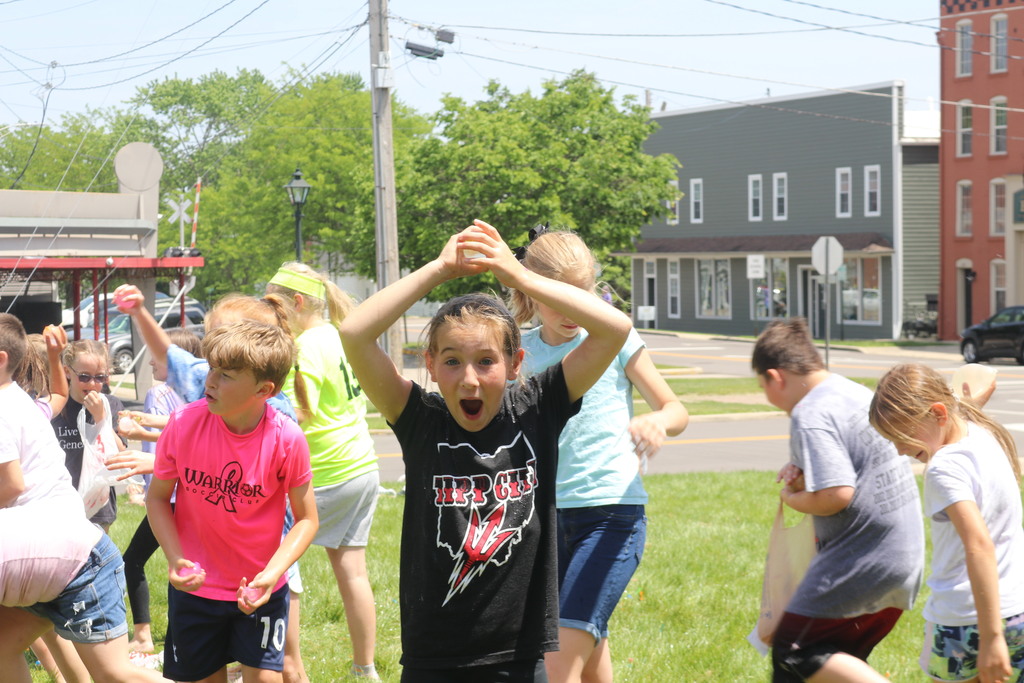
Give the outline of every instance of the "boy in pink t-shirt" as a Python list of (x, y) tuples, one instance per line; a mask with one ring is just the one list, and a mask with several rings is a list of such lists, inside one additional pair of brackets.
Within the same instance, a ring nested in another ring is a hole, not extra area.
[[(241, 663), (246, 681), (263, 671), (281, 672), (283, 661), (283, 638), (287, 625), (288, 591), (285, 573), (309, 546), (318, 526), (307, 443), (300, 428), (265, 402), (278, 392), (295, 358), (291, 338), (279, 328), (247, 320), (215, 329), (203, 341), (203, 351), (210, 365), (204, 398), (181, 408), (172, 416), (158, 442), (154, 474), (147, 498), (147, 511), (153, 531), (167, 558), (170, 582), (164, 675), (176, 681), (197, 681), (218, 673), (234, 660)], [(295, 526), (281, 539), (287, 496), (295, 517)], [(174, 512), (169, 501), (177, 486)]]

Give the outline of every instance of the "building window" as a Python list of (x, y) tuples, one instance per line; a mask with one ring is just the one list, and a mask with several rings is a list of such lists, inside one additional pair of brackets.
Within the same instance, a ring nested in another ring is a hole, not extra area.
[(1006, 186), (1005, 181), (1001, 178), (990, 180), (990, 202), (989, 219), (990, 234), (994, 236), (1000, 236), (1005, 235), (1006, 227)]
[(1007, 71), (1008, 63), (1008, 21), (1006, 15), (996, 15), (991, 19), (990, 53), (991, 65), (990, 72), (1003, 72)]
[(681, 313), (680, 304), (680, 265), (678, 259), (673, 259), (668, 262), (668, 318), (680, 318)]
[(773, 220), (786, 220), (788, 208), (788, 177), (787, 173), (782, 172), (780, 173), (774, 173), (772, 177), (773, 189)]
[(788, 309), (788, 258), (765, 258), (765, 277), (751, 280), (752, 292), (751, 300), (752, 306), (751, 318), (757, 320), (786, 317)]
[(971, 101), (961, 101), (957, 106), (957, 156), (970, 156), (972, 153), (973, 135), (973, 107)]
[(958, 23), (956, 27), (956, 44), (955, 48), (956, 68), (956, 76), (961, 77), (972, 75), (973, 41), (974, 36), (971, 21), (966, 20)]
[(730, 281), (729, 259), (697, 259), (697, 318), (731, 318)]
[(761, 175), (756, 174), (754, 175), (748, 175), (748, 221), (762, 221), (763, 180)]
[(690, 188), (690, 222), (694, 224), (699, 224), (703, 222), (703, 183), (702, 179), (696, 178), (690, 180), (689, 186)]
[(1004, 260), (1000, 259), (991, 260), (991, 303), (992, 307), (991, 312), (994, 313), (1006, 308), (1006, 265)]
[(844, 267), (840, 270), (841, 275), (839, 282), (841, 302), (840, 313), (844, 321), (855, 322), (881, 323), (881, 287), (880, 283), (881, 271), (881, 257), (844, 258)]
[(996, 97), (991, 100), (991, 143), (990, 150), (992, 154), (1007, 154), (1007, 101), (1005, 97)]
[(973, 232), (972, 189), (971, 181), (967, 180), (957, 182), (956, 208), (957, 213), (956, 232), (956, 236), (971, 236)]
[(848, 167), (836, 168), (836, 218), (852, 217), (852, 170)]
[(864, 216), (881, 216), (881, 173), (880, 166), (876, 165), (864, 167)]
[(673, 198), (665, 202), (665, 206), (667, 211), (666, 222), (667, 225), (674, 226), (679, 224), (679, 201), (678, 180), (671, 180), (669, 183)]

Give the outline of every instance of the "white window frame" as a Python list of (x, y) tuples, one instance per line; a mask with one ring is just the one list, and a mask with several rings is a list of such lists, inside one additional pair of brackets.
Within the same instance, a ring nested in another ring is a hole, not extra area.
[[(844, 301), (842, 298), (836, 307), (835, 322), (848, 325), (863, 326), (881, 326), (885, 318), (883, 307), (882, 293), (884, 288), (881, 256), (865, 256), (844, 259), (845, 272), (849, 272), (852, 266), (856, 271), (857, 288), (855, 297), (857, 317), (853, 319), (844, 318)], [(877, 291), (864, 287), (864, 263), (870, 260), (875, 262), (875, 267), (878, 273), (878, 286)], [(865, 291), (875, 291), (877, 302), (877, 320), (871, 320), (865, 319)], [(855, 290), (848, 288), (842, 288), (837, 285), (837, 292), (842, 291), (844, 298), (846, 293)]]
[(973, 193), (972, 182), (969, 180), (959, 180), (956, 185), (956, 230), (955, 235), (958, 237), (969, 237), (973, 235)]
[[(882, 190), (881, 169), (880, 165), (869, 165), (864, 167), (864, 215), (867, 217), (876, 217), (881, 215), (882, 211)], [(870, 208), (874, 199), (874, 209)]]
[[(970, 100), (962, 100), (956, 104), (956, 157), (968, 157), (972, 155), (973, 151), (973, 102)], [(964, 125), (965, 117), (965, 113), (967, 118), (967, 126)]]
[(1006, 14), (997, 14), (992, 17), (990, 27), (990, 73), (1002, 73), (1008, 71), (1008, 18)]
[(667, 280), (668, 309), (667, 314), (668, 318), (677, 319), (681, 318), (681, 293), (680, 264), (679, 259), (670, 259), (668, 262), (668, 282)]
[(955, 76), (960, 77), (967, 77), (972, 75), (973, 69), (974, 35), (972, 20), (967, 19), (956, 23), (954, 56), (955, 62)]
[(753, 222), (759, 222), (763, 220), (764, 212), (764, 197), (763, 178), (761, 174), (750, 174), (748, 177), (748, 221)]
[(989, 184), (989, 234), (992, 236), (1003, 236), (1006, 232), (1006, 224), (1007, 210), (1006, 183), (1003, 178), (993, 178)]
[[(837, 167), (835, 175), (835, 206), (837, 218), (847, 218), (851, 217), (853, 213), (852, 206), (852, 171), (851, 167)], [(844, 196), (846, 200), (846, 211), (841, 210)], [(842, 189), (845, 181), (846, 189)]]
[(788, 174), (785, 172), (777, 172), (772, 174), (772, 193), (773, 197), (772, 202), (773, 220), (780, 221), (785, 221), (788, 217)]
[(1008, 146), (1008, 105), (1006, 96), (998, 96), (990, 99), (990, 155), (1006, 155)]
[(693, 178), (689, 180), (690, 196), (690, 224), (699, 224), (703, 223), (705, 210), (704, 196), (703, 191), (703, 180), (700, 178)]
[(990, 261), (990, 310), (993, 315), (1007, 306), (1006, 274), (1006, 261), (1003, 259), (994, 259)]
[[(786, 294), (781, 303), (785, 311), (789, 312), (789, 301), (790, 297), (789, 286), (789, 259), (785, 257), (765, 257), (765, 277), (750, 280), (750, 320), (769, 320), (786, 316), (785, 312), (780, 316), (772, 314), (775, 301), (774, 297), (775, 291), (779, 288), (775, 278), (777, 264), (780, 270), (784, 271), (786, 278)], [(759, 316), (757, 306), (757, 291), (759, 285), (772, 292), (771, 302), (772, 306), (764, 306), (768, 316)]]
[[(699, 319), (732, 319), (731, 294), (731, 260), (727, 258), (705, 258), (694, 260), (694, 273), (695, 285), (694, 289), (695, 301), (695, 317)], [(700, 279), (702, 263), (709, 263), (711, 268), (711, 289), (710, 314), (704, 312), (701, 303), (701, 284)], [(719, 270), (724, 262), (725, 284), (724, 290), (717, 283)], [(724, 292), (726, 302), (720, 301)]]
[(670, 226), (675, 226), (679, 225), (680, 219), (680, 215), (678, 193), (679, 184), (677, 179), (669, 180), (669, 185), (675, 192), (675, 198), (667, 201), (665, 205), (668, 211), (666, 218), (666, 224)]

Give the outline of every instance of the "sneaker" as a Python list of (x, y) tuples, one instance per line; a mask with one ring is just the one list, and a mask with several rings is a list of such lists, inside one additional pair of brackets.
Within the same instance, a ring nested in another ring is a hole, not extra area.
[(373, 681), (379, 681), (381, 680), (375, 669), (375, 665), (371, 663), (371, 664), (363, 666), (355, 664), (352, 665), (351, 671), (351, 675), (353, 678), (362, 679)]

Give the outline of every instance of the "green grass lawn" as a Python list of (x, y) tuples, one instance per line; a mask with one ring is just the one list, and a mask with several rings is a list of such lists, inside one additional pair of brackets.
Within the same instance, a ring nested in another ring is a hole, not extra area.
[[(777, 485), (769, 472), (651, 475), (645, 479), (650, 496), (648, 541), (643, 561), (610, 623), (616, 682), (759, 682), (769, 680), (769, 666), (744, 639), (753, 627), (758, 611), (767, 539), (777, 504)], [(305, 589), (302, 601), (302, 649), (307, 670), (313, 682), (342, 681), (350, 668), (350, 650), (341, 601), (323, 550), (313, 546), (300, 561)], [(380, 497), (368, 552), (369, 569), (376, 596), (378, 625), (377, 666), (384, 681), (398, 681), (401, 670), (399, 663), (398, 549), (403, 497)], [(872, 657), (872, 664), (895, 681), (924, 681), (916, 663), (922, 637), (921, 597), (914, 611), (904, 617)], [(152, 598), (153, 633), (161, 650), (166, 629), (166, 563), (159, 551), (147, 566)], [(123, 550), (144, 511), (121, 498), (120, 515), (112, 529), (113, 539)], [(45, 674), (37, 668), (33, 672), (33, 681), (46, 681)]]

